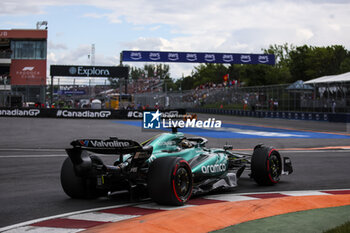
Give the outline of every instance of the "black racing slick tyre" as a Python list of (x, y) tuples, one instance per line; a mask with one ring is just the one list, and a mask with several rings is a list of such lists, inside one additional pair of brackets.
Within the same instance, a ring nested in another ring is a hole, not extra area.
[(193, 185), (192, 176), (192, 172), (190, 167), (188, 163), (183, 158), (177, 157), (164, 157), (154, 160), (151, 164), (149, 170), (147, 183), (149, 194), (152, 199), (159, 204), (168, 205), (173, 205), (180, 206), (185, 204), (189, 199), (192, 193)]
[(273, 185), (278, 183), (280, 179), (280, 176), (282, 172), (282, 162), (281, 157), (278, 151), (272, 147), (261, 146), (257, 146), (254, 150), (251, 161), (251, 170), (252, 174), (251, 175), (257, 184), (262, 185)]
[(99, 197), (97, 189), (96, 191), (96, 186), (93, 180), (76, 176), (74, 169), (73, 164), (70, 158), (68, 158), (70, 157), (66, 158), (62, 166), (61, 171), (60, 180), (61, 178), (61, 185), (65, 193), (72, 198), (81, 199), (87, 199)]

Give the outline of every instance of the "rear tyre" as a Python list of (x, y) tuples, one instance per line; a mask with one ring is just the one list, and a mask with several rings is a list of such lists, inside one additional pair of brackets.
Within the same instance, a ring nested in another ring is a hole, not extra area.
[(278, 183), (280, 179), (280, 176), (282, 172), (282, 162), (281, 157), (278, 151), (272, 147), (261, 146), (257, 146), (254, 150), (251, 161), (251, 165), (252, 177), (256, 182), (257, 184), (262, 185), (273, 185)]
[(98, 197), (98, 190), (96, 190), (96, 185), (93, 179), (89, 179), (76, 176), (74, 169), (73, 164), (70, 158), (66, 158), (62, 166), (60, 178), (62, 187), (65, 193), (72, 198), (77, 198), (81, 199), (94, 198)]
[(152, 199), (159, 204), (168, 205), (178, 205), (176, 206), (184, 205), (189, 199), (192, 193), (193, 186), (192, 179), (192, 172), (190, 167), (188, 163), (183, 158), (177, 157), (162, 157), (164, 158), (159, 158), (153, 161), (150, 166), (148, 176), (148, 188), (149, 194)]

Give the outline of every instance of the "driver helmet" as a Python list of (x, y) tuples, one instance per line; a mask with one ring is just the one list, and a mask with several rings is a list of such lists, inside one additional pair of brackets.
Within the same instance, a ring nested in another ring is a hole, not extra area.
[(185, 148), (189, 148), (193, 147), (193, 145), (189, 140), (185, 139), (184, 139), (179, 143), (180, 147)]

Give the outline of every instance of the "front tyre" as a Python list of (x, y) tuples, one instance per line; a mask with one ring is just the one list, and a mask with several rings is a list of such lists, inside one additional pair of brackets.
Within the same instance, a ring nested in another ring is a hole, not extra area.
[(282, 172), (282, 162), (281, 157), (279, 153), (275, 148), (271, 147), (261, 146), (257, 146), (254, 150), (251, 161), (251, 165), (252, 177), (256, 182), (257, 184), (262, 185), (273, 185), (278, 183), (280, 179), (280, 176)]
[(192, 193), (193, 186), (192, 179), (192, 172), (190, 167), (188, 163), (183, 158), (177, 157), (163, 157), (157, 159), (152, 162), (149, 169), (148, 178), (148, 188), (149, 194), (152, 199), (159, 204), (168, 205), (178, 205), (176, 206), (184, 205), (189, 199)]
[(62, 187), (65, 193), (72, 198), (82, 199), (91, 198), (95, 198), (99, 195), (96, 189), (96, 186), (92, 179), (89, 179), (76, 176), (74, 169), (73, 164), (70, 158), (66, 158), (62, 166), (60, 178)]

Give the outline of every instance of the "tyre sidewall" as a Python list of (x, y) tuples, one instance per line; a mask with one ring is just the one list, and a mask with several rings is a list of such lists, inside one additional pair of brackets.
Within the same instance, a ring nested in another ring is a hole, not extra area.
[(279, 173), (278, 177), (272, 177), (269, 158), (270, 160), (271, 156), (277, 156), (279, 163), (279, 171), (281, 172), (282, 168), (282, 162), (281, 157), (279, 153), (275, 148), (271, 147), (268, 147), (263, 146), (256, 148), (253, 153), (251, 161), (251, 166), (252, 176), (255, 181), (260, 185), (273, 185), (278, 183), (279, 181), (279, 177), (281, 173)]
[(65, 193), (72, 198), (79, 198), (83, 199), (90, 198), (95, 198), (98, 196), (95, 184), (92, 179), (90, 179), (79, 177), (75, 174), (74, 167), (72, 162), (70, 158), (66, 158), (62, 166), (61, 171), (60, 177), (61, 181), (61, 185)]
[[(148, 184), (148, 189), (150, 197), (156, 202), (160, 204), (171, 205), (182, 205), (188, 201), (192, 193), (192, 176), (191, 169), (187, 162), (183, 159), (179, 157), (164, 157), (154, 160), (151, 164), (149, 170), (147, 182)], [(185, 168), (190, 178), (189, 180), (190, 184), (189, 192), (187, 192), (185, 196), (181, 196), (177, 194), (174, 181), (176, 172), (179, 168)]]

